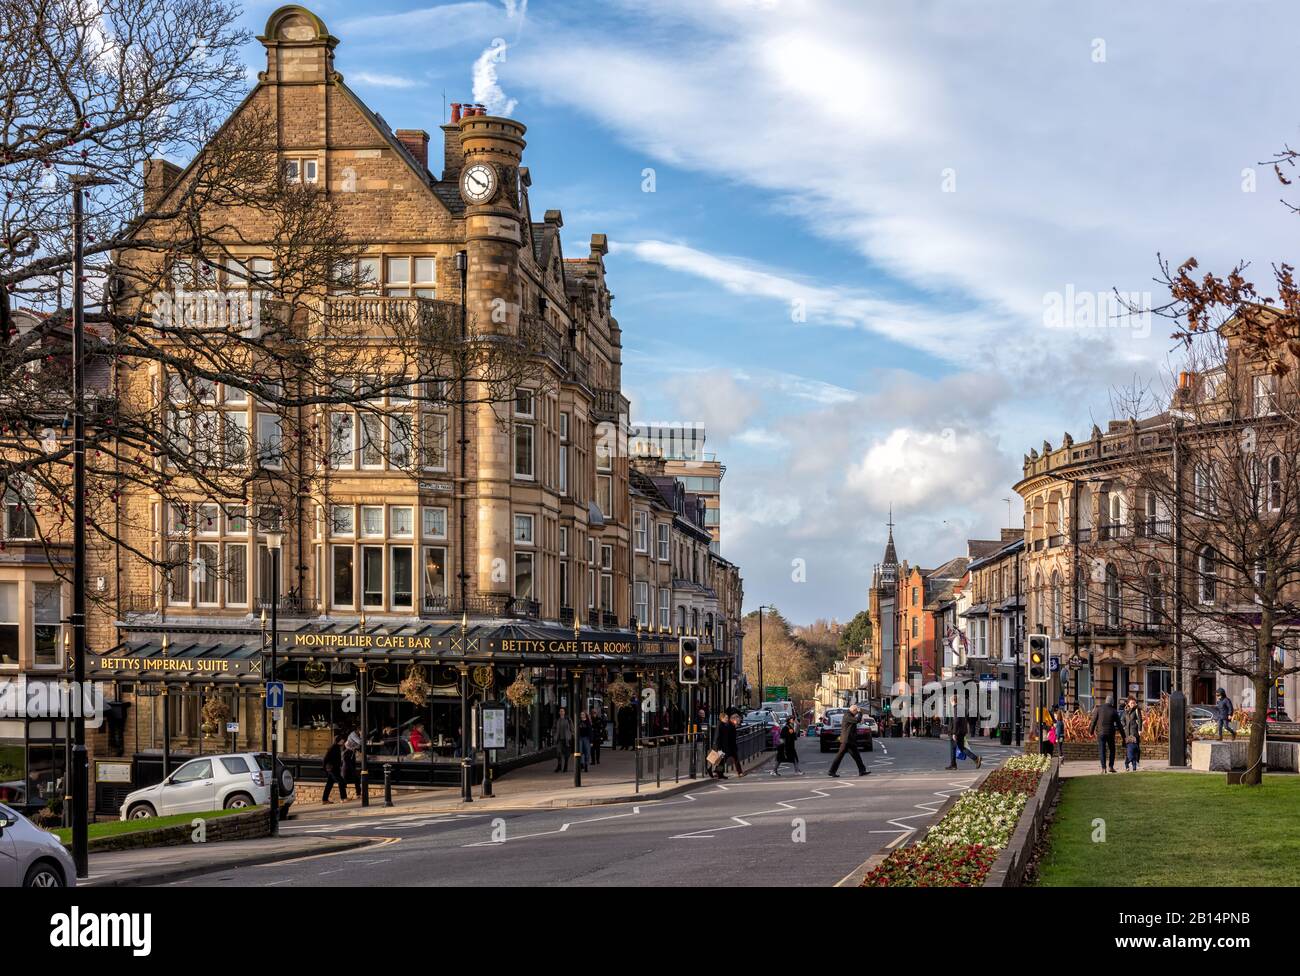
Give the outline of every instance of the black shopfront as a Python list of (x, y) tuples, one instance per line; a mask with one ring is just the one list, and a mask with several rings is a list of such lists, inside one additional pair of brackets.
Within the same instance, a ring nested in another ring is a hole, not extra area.
[[(130, 703), (130, 720), (121, 737), (120, 758), (131, 763), (131, 789), (154, 782), (196, 754), (269, 750), (268, 724), (264, 722), (264, 683), (273, 677), (285, 684), (285, 709), (278, 727), (278, 754), (299, 781), (323, 780), (322, 760), (335, 735), (363, 731), (369, 781), (381, 784), (386, 764), (395, 785), (452, 787), (461, 783), (462, 715), (481, 703), (497, 703), (506, 710), (506, 746), (491, 753), (491, 776), (554, 756), (553, 727), (560, 707), (602, 708), (610, 737), (672, 731), (669, 723), (686, 722), (700, 705), (715, 715), (731, 686), (732, 658), (703, 647), (704, 680), (699, 686), (677, 689), (677, 638), (620, 631), (570, 631), (547, 625), (421, 621), (399, 624), (339, 620), (291, 624), (276, 635), (276, 670), (271, 676), (270, 637), (259, 628), (190, 628), (158, 624), (130, 626), (124, 643), (99, 659), (94, 678), (113, 682), (112, 697)], [(638, 704), (647, 687), (657, 708), (648, 713), (626, 702), (630, 694)], [(128, 790), (121, 786), (105, 791), (104, 813)], [(474, 762), (474, 782), (483, 776), (482, 755)]]

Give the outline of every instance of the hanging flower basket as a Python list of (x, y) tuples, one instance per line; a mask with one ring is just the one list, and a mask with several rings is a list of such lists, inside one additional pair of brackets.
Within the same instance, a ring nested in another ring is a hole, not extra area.
[(614, 706), (621, 709), (631, 703), (635, 696), (634, 689), (632, 685), (619, 678), (607, 685), (606, 690)]
[(525, 671), (521, 670), (513, 682), (507, 687), (505, 692), (507, 700), (514, 706), (522, 709), (530, 707), (536, 699), (536, 688)]
[(210, 738), (225, 734), (226, 724), (231, 720), (231, 712), (229, 704), (223, 697), (211, 696), (205, 699), (201, 713), (201, 731), (204, 736)]
[(427, 701), (431, 691), (431, 687), (425, 675), (423, 667), (412, 664), (408, 670), (406, 675), (399, 684), (399, 691), (405, 700), (417, 706), (423, 706)]

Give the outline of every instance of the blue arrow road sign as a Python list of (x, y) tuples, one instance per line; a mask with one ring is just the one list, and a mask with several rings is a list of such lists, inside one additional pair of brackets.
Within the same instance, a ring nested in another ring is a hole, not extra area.
[(285, 692), (284, 683), (280, 681), (268, 681), (265, 686), (266, 690), (266, 708), (275, 710), (284, 708)]

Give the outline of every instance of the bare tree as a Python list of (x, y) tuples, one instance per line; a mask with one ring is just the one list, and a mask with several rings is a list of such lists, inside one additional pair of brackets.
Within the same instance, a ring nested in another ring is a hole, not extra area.
[[(512, 307), (496, 322), (467, 320), (457, 302), (377, 296), (358, 242), (328, 194), (279, 160), (274, 112), (246, 90), (236, 7), (218, 0), (8, 0), (0, 12), (0, 279), (0, 466), (11, 514), (49, 551), (64, 538), (71, 516), (69, 418), (72, 225), (71, 178), (75, 173), (103, 181), (86, 191), (85, 252), (88, 287), (102, 288), (103, 301), (88, 311), (90, 385), (87, 448), (89, 546), (108, 552), (115, 546), (161, 569), (165, 580), (194, 566), (193, 551), (161, 542), (148, 507), (127, 502), (144, 495), (162, 500), (164, 511), (187, 510), (201, 498), (240, 507), (246, 518), (309, 520), (307, 499), (327, 491), (342, 451), (382, 452), (384, 467), (416, 479), (429, 452), (448, 450), (447, 424), (426, 422), (454, 411), (492, 409), (501, 425), (521, 383), (544, 393), (543, 356), (563, 367), (564, 345), (543, 322)], [(329, 428), (334, 413), (354, 416), (353, 434)], [(190, 159), (184, 168), (163, 163), (163, 157)]]

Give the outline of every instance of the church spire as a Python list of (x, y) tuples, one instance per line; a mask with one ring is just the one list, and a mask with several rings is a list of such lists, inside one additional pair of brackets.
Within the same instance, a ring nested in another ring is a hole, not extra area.
[(898, 560), (892, 532), (894, 525), (892, 518), (892, 502), (889, 509), (888, 530), (888, 538), (882, 565), (887, 579), (893, 579), (894, 572), (898, 565)]

